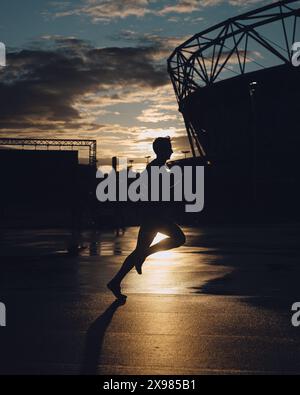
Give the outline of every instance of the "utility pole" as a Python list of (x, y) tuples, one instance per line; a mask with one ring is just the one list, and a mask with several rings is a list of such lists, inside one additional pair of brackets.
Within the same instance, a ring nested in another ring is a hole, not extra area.
[(253, 148), (253, 160), (252, 164), (253, 168), (253, 198), (255, 205), (257, 202), (257, 116), (256, 99), (258, 83), (254, 81), (252, 82), (251, 82), (249, 86), (251, 102), (252, 118), (252, 126)]
[(187, 159), (187, 154), (191, 153), (190, 152), (189, 150), (184, 150), (180, 152), (183, 152), (181, 153), (185, 155), (185, 159)]
[(147, 164), (149, 164), (149, 159), (150, 161), (151, 156), (146, 156), (145, 159), (147, 160)]
[(130, 159), (132, 160), (129, 160), (130, 165), (129, 168), (132, 169), (133, 167), (134, 160)]

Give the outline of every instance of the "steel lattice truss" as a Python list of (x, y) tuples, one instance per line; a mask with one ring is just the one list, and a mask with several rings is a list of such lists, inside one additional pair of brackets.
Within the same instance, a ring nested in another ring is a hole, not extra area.
[(92, 166), (96, 166), (96, 140), (90, 140), (68, 139), (36, 139), (24, 138), (26, 139), (18, 138), (0, 138), (0, 145), (5, 146), (35, 146), (33, 147), (42, 146), (46, 146), (47, 148), (52, 147), (89, 147), (89, 164)]
[(295, 41), (300, 41), (300, 31), (298, 31), (298, 20), (300, 16), (300, 0), (284, 0), (252, 11), (226, 21), (197, 34), (174, 50), (168, 61), (168, 69), (179, 104), (191, 93), (204, 86), (209, 86), (221, 80), (265, 68), (291, 62), (292, 58), (292, 46)]

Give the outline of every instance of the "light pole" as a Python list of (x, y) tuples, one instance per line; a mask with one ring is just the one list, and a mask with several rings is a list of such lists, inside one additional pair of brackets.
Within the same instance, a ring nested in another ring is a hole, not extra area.
[(190, 152), (189, 150), (184, 150), (186, 151), (180, 151), (185, 155), (185, 159), (187, 159), (187, 154), (191, 153)]
[(253, 196), (254, 202), (256, 205), (257, 199), (257, 116), (256, 101), (256, 97), (258, 84), (255, 80), (249, 84), (250, 96), (251, 100), (252, 118), (253, 123), (252, 127), (253, 139)]
[(150, 161), (151, 156), (146, 156), (145, 159), (147, 160), (147, 164), (149, 164), (149, 159)]
[(130, 159), (132, 160), (129, 160), (130, 166), (129, 165), (130, 169), (132, 169), (134, 161), (135, 160)]

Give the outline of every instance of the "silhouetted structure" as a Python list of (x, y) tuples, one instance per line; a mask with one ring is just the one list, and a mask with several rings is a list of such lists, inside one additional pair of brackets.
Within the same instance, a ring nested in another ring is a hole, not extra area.
[(47, 150), (52, 147), (59, 147), (59, 149), (66, 147), (74, 148), (75, 147), (88, 147), (89, 151), (89, 166), (96, 166), (96, 162), (97, 148), (96, 140), (69, 139), (48, 139), (26, 138), (25, 139), (19, 138), (0, 138), (0, 146), (23, 146), (21, 147), (28, 146), (34, 146), (35, 148), (40, 147), (47, 147)]
[[(0, 150), (0, 173), (2, 185), (2, 190), (0, 201), (2, 223), (12, 224), (20, 224), (20, 220), (29, 227), (35, 224), (43, 225), (68, 226), (75, 221), (77, 228), (84, 212), (92, 211), (94, 205), (90, 196), (95, 189), (96, 141), (82, 140), (17, 139), (3, 138), (0, 142), (6, 148)], [(90, 165), (79, 165), (78, 150), (66, 150), (66, 147), (72, 147), (76, 145), (80, 147), (88, 147)], [(35, 146), (35, 149), (6, 149), (10, 146), (19, 147)], [(61, 150), (52, 150), (51, 147), (61, 147)], [(44, 145), (48, 150), (41, 149)]]
[(234, 209), (245, 204), (248, 208), (253, 204), (253, 197), (257, 196), (258, 204), (262, 207), (274, 209), (291, 209), (291, 215), (297, 208), (299, 196), (297, 185), (299, 179), (296, 163), (297, 150), (300, 142), (296, 118), (300, 96), (300, 69), (292, 66), (292, 45), (297, 39), (297, 30), (300, 15), (299, 0), (286, 0), (258, 9), (228, 20), (197, 34), (175, 49), (168, 61), (168, 68), (181, 112), (185, 122), (193, 156), (201, 159), (203, 163), (212, 162), (207, 171), (206, 205), (220, 207), (224, 204)]

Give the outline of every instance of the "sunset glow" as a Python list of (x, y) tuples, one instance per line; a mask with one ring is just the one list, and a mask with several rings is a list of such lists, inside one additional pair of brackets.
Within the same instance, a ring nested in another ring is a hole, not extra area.
[[(219, 0), (200, 2), (170, 1), (133, 1), (75, 0), (71, 2), (53, 2), (42, 0), (33, 4), (19, 1), (17, 14), (13, 2), (3, 2), (2, 12), (6, 17), (1, 26), (1, 38), (7, 49), (7, 67), (0, 70), (0, 83), (6, 90), (6, 95), (13, 99), (3, 103), (1, 107), (0, 137), (10, 137), (93, 139), (97, 140), (99, 165), (110, 166), (112, 156), (133, 159), (133, 168), (140, 169), (146, 164), (145, 157), (153, 154), (151, 144), (157, 136), (171, 136), (174, 149), (173, 160), (184, 157), (181, 152), (190, 148), (184, 124), (167, 70), (167, 59), (176, 47), (199, 31), (239, 12), (251, 8), (252, 2), (242, 0), (233, 2)], [(87, 160), (87, 152), (81, 152), (81, 161)], [(265, 0), (255, 0), (256, 5), (264, 4)]]

